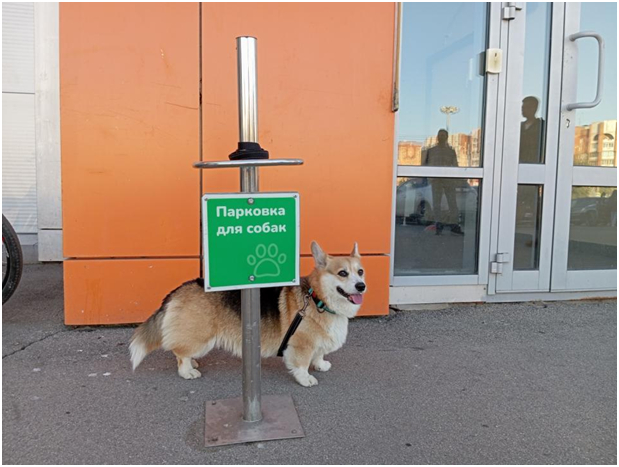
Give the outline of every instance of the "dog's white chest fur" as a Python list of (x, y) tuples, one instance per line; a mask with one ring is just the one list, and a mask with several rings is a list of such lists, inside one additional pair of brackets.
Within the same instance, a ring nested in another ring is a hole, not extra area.
[(327, 331), (327, 338), (323, 340), (322, 345), (325, 354), (335, 351), (342, 347), (346, 340), (348, 328), (348, 320), (346, 317), (338, 316), (332, 320), (328, 330)]

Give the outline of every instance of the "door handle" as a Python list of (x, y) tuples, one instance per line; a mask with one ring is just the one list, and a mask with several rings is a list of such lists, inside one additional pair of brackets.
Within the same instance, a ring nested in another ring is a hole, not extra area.
[(603, 89), (603, 80), (605, 52), (604, 40), (598, 33), (591, 31), (583, 31), (581, 32), (575, 33), (569, 36), (569, 40), (574, 42), (578, 39), (589, 37), (596, 39), (598, 43), (599, 51), (597, 86), (596, 95), (594, 100), (590, 102), (586, 102), (572, 103), (567, 105), (567, 110), (592, 108), (598, 105), (601, 100)]

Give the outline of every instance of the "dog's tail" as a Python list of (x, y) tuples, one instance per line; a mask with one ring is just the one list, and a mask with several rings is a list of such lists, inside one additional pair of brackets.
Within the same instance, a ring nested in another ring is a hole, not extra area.
[(129, 347), (133, 371), (135, 370), (145, 357), (151, 352), (157, 349), (161, 346), (162, 335), (161, 326), (165, 311), (162, 307), (147, 320), (137, 328), (132, 337)]

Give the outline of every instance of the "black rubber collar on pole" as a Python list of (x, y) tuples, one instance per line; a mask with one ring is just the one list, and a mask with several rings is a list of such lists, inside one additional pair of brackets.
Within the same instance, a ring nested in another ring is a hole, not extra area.
[(268, 151), (260, 147), (259, 143), (251, 142), (238, 142), (238, 149), (229, 155), (229, 160), (248, 160), (265, 159), (269, 159), (269, 155)]

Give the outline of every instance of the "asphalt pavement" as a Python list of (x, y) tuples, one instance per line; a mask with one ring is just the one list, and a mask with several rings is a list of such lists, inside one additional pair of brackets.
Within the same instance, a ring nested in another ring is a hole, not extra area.
[(238, 396), (241, 390), (241, 361), (217, 350), (201, 360), (202, 379), (184, 380), (177, 376), (174, 356), (160, 351), (151, 354), (135, 372), (131, 371), (127, 347), (132, 327), (69, 328), (62, 324), (62, 265), (28, 265), (16, 295), (3, 307), (2, 424), (3, 464), (471, 464), (617, 464), (617, 308), (615, 300), (510, 304), (459, 305), (395, 313), (388, 317), (353, 320), (345, 347), (327, 358), (334, 365), (328, 373), (315, 373), (320, 385), (305, 389), (294, 382), (278, 358), (263, 360), (263, 394), (291, 394), (305, 432), (305, 438), (214, 448), (204, 448), (204, 402)]

